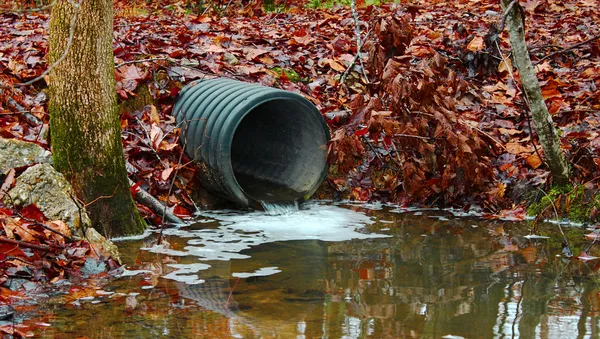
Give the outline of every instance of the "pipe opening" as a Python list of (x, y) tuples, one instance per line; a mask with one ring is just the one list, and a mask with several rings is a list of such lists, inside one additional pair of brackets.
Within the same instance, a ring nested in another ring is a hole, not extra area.
[(297, 100), (289, 98), (278, 98), (259, 105), (246, 114), (236, 129), (231, 147), (231, 160), (235, 178), (247, 197), (256, 201), (272, 202), (305, 200), (305, 195), (313, 193), (323, 177), (326, 169), (326, 145), (328, 138), (319, 112)]

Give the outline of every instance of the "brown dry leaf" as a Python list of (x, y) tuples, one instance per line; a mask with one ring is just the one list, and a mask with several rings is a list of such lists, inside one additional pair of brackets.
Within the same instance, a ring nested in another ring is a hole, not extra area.
[(160, 143), (163, 137), (163, 132), (161, 128), (157, 125), (156, 124), (152, 124), (150, 135), (152, 146), (155, 150), (158, 150), (159, 146)]
[(505, 145), (507, 152), (517, 155), (524, 153), (530, 153), (534, 151), (532, 146), (529, 145), (525, 146), (515, 142), (510, 142)]
[(484, 49), (484, 41), (482, 37), (476, 37), (467, 45), (467, 49), (468, 49), (474, 52), (480, 51)]
[(501, 134), (507, 134), (512, 136), (513, 135), (522, 133), (522, 131), (515, 129), (508, 129), (500, 127), (498, 130)]
[(513, 67), (512, 68), (512, 63), (510, 59), (503, 59), (503, 61), (499, 64), (498, 68), (498, 72), (500, 73), (512, 71)]
[(162, 171), (161, 175), (161, 179), (164, 181), (166, 181), (170, 176), (174, 169), (173, 167), (170, 167)]
[(339, 72), (345, 72), (346, 69), (345, 68), (342, 64), (334, 60), (330, 59), (328, 59), (328, 63), (332, 69), (333, 69)]
[(14, 239), (14, 235), (13, 230), (16, 226), (16, 224), (12, 218), (4, 218), (2, 221), (2, 226), (8, 239)]
[(242, 48), (242, 50), (246, 56), (247, 61), (248, 60), (252, 60), (261, 55), (268, 53), (268, 51), (263, 49), (253, 48)]
[(261, 56), (259, 59), (262, 63), (269, 66), (269, 65), (273, 65), (275, 63), (273, 59), (269, 56), (267, 55), (263, 55), (265, 56)]
[(5, 194), (11, 187), (15, 181), (15, 171), (14, 169), (10, 169), (6, 175), (4, 182), (0, 188), (0, 200), (2, 200)]
[(542, 163), (542, 161), (539, 156), (535, 153), (526, 158), (526, 162), (534, 169), (537, 169)]
[(550, 61), (544, 61), (544, 62), (535, 66), (535, 69), (537, 73), (545, 72), (549, 72), (553, 71), (553, 69), (549, 62)]
[(160, 124), (160, 117), (158, 114), (157, 108), (153, 105), (151, 105), (150, 108), (150, 121), (155, 124), (157, 125)]
[(71, 236), (71, 231), (69, 227), (64, 221), (60, 220), (56, 220), (48, 223), (48, 226), (54, 230), (66, 236)]

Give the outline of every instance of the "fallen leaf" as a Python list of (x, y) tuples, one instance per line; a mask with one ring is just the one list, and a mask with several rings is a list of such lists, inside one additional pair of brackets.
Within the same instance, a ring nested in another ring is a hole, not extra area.
[(467, 49), (472, 51), (475, 52), (480, 51), (484, 49), (484, 41), (482, 37), (477, 36), (471, 40), (467, 46)]

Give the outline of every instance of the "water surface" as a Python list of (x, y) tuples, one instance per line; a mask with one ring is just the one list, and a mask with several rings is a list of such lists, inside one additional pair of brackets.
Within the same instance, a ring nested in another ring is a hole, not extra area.
[[(52, 298), (38, 311), (49, 326), (40, 336), (51, 338), (73, 338), (83, 336), (94, 338), (410, 338), (597, 338), (599, 334), (598, 318), (600, 289), (595, 276), (597, 262), (565, 259), (561, 254), (563, 247), (556, 225), (537, 225), (538, 233), (549, 235), (550, 239), (529, 239), (530, 226), (525, 223), (479, 220), (441, 211), (404, 210), (378, 206), (329, 205), (312, 203), (297, 212), (274, 216), (261, 212), (216, 211), (204, 213), (194, 225), (164, 231), (164, 244), (156, 245), (156, 233), (144, 239), (117, 242), (129, 271), (101, 290), (77, 291), (61, 298)], [(583, 229), (566, 227), (575, 254), (590, 243), (583, 241)]]

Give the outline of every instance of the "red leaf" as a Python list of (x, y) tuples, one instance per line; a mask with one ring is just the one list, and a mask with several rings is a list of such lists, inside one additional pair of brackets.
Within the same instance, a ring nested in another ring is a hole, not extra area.
[(21, 209), (20, 214), (25, 218), (35, 220), (39, 222), (43, 222), (47, 220), (48, 220), (35, 204), (31, 204)]
[(187, 217), (191, 216), (191, 214), (188, 210), (183, 207), (179, 205), (176, 205), (174, 208), (173, 213), (178, 216), (181, 217)]
[(131, 186), (130, 189), (132, 195), (135, 196), (139, 191), (140, 190), (139, 187), (140, 186), (142, 182), (140, 181)]
[(368, 132), (368, 128), (366, 127), (364, 128), (356, 131), (353, 133), (357, 136), (363, 136), (367, 134)]

